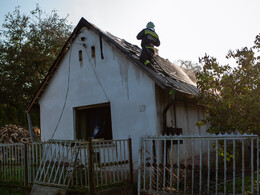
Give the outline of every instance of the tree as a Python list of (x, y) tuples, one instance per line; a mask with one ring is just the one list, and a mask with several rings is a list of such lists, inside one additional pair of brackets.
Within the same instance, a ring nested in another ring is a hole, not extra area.
[(72, 28), (71, 24), (67, 24), (67, 17), (63, 18), (59, 17), (56, 10), (54, 10), (49, 14), (44, 13), (37, 4), (36, 8), (27, 15), (21, 13), (19, 7), (16, 7), (12, 13), (8, 13), (5, 17), (5, 21), (2, 25), (2, 29), (0, 39), (0, 104), (6, 104), (15, 107), (22, 107), (24, 111), (27, 105), (39, 87), (41, 83), (65, 42), (68, 38), (71, 32)]
[(199, 103), (206, 106), (207, 110), (207, 114), (206, 119), (198, 122), (198, 125), (210, 124), (209, 132), (214, 133), (233, 131), (237, 130), (241, 133), (255, 133), (260, 135), (260, 59), (259, 55), (260, 49), (260, 34), (256, 36), (255, 45), (250, 48), (245, 47), (234, 51), (229, 51), (227, 58), (230, 59), (235, 59), (237, 66), (233, 68), (228, 65), (220, 66), (215, 58), (207, 55), (199, 59), (204, 69), (202, 71), (197, 73), (197, 85), (200, 91), (198, 98)]

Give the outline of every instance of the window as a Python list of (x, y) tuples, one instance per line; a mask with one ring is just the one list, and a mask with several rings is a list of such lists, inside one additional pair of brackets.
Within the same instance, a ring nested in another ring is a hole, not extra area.
[(82, 55), (82, 50), (79, 50), (79, 61), (81, 62), (83, 60)]
[(94, 139), (105, 139), (107, 140), (112, 139), (112, 133), (111, 118), (110, 105), (109, 103), (107, 104), (101, 104), (84, 107), (75, 108), (76, 120), (76, 139), (85, 139), (85, 140), (89, 137), (93, 138)]
[(95, 54), (96, 56), (95, 51), (95, 46), (91, 46), (91, 52), (92, 58), (95, 58)]

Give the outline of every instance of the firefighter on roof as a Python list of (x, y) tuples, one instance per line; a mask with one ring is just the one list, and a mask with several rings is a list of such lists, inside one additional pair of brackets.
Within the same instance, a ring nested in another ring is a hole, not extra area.
[(152, 64), (151, 63), (155, 50), (154, 46), (159, 46), (160, 44), (159, 36), (156, 33), (154, 29), (155, 25), (151, 22), (148, 22), (146, 26), (148, 28), (143, 29), (142, 31), (138, 33), (137, 38), (138, 40), (142, 40), (141, 44), (142, 50), (140, 58), (140, 61), (147, 66), (151, 68), (153, 68)]

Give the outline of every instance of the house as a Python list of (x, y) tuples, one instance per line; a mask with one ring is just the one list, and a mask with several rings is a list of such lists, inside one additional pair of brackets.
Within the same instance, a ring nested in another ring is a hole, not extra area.
[(33, 106), (40, 104), (41, 134), (41, 138), (43, 142), (49, 139), (63, 139), (61, 140), (84, 139), (91, 137), (98, 139), (118, 139), (132, 137), (133, 162), (136, 166), (138, 159), (138, 149), (139, 137), (143, 135), (152, 135), (181, 133), (192, 135), (205, 133), (205, 128), (199, 128), (194, 124), (204, 117), (204, 109), (195, 102), (194, 97), (199, 93), (191, 74), (182, 68), (157, 55), (155, 58), (157, 69), (156, 71), (148, 68), (139, 62), (140, 48), (101, 30), (89, 22), (82, 18), (67, 41), (59, 55), (49, 71), (36, 94), (27, 108), (25, 112), (29, 113)]

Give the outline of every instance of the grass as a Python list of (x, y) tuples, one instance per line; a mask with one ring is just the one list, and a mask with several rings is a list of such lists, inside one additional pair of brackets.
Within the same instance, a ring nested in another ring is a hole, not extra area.
[[(251, 176), (245, 176), (244, 181), (244, 190), (245, 194), (250, 194), (251, 192)], [(236, 193), (242, 193), (242, 177), (238, 177), (240, 178), (236, 178), (235, 183)], [(233, 181), (232, 181), (228, 183), (227, 182), (226, 189), (227, 193), (232, 193), (233, 191)], [(254, 174), (254, 192), (256, 192), (257, 181), (256, 178), (256, 174)], [(224, 186), (220, 186), (219, 189), (219, 191), (224, 191)]]
[(31, 193), (27, 190), (25, 189), (27, 188), (17, 187), (13, 187), (7, 186), (9, 187), (5, 186), (0, 186), (0, 194), (3, 195), (28, 195)]

